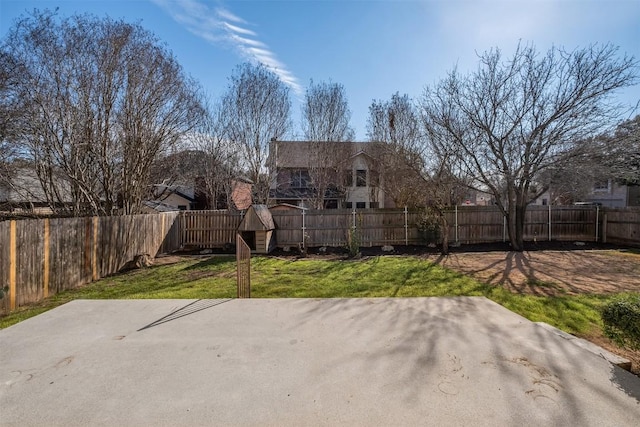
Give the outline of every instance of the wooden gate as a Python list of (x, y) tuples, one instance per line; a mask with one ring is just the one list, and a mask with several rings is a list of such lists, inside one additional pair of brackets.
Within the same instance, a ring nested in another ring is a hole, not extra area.
[(250, 298), (250, 267), (251, 249), (238, 232), (236, 239), (237, 278), (237, 298)]

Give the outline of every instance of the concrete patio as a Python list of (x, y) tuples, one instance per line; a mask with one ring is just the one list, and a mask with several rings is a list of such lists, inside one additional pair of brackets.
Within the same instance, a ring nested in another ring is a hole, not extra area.
[(388, 425), (523, 425), (636, 426), (640, 417), (640, 379), (542, 326), (529, 321), (484, 298), (462, 297), (458, 298), (356, 299), (150, 300), (75, 301), (0, 331), (0, 426), (59, 425), (72, 426), (213, 425), (270, 426), (335, 425), (361, 426)]

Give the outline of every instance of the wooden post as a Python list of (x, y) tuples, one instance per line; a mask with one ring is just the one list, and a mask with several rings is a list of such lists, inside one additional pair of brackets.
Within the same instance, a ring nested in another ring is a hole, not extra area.
[(98, 236), (98, 223), (99, 217), (95, 216), (93, 218), (93, 238), (92, 261), (92, 280), (95, 281), (99, 278), (97, 263), (97, 258)]
[(50, 221), (47, 217), (44, 221), (44, 230), (43, 253), (43, 297), (46, 298), (49, 296), (49, 289), (50, 257)]
[(16, 306), (16, 221), (11, 219), (10, 224), (10, 239), (9, 243), (10, 247), (9, 272), (9, 281), (10, 311), (15, 310)]
[(158, 251), (159, 253), (163, 253), (163, 245), (166, 239), (165, 231), (165, 227), (166, 215), (161, 213), (160, 215), (161, 223), (161, 239)]
[(607, 243), (607, 215), (606, 211), (603, 215), (602, 224), (602, 243)]
[(548, 212), (548, 240), (551, 241), (552, 239), (552, 214), (551, 203), (549, 203)]
[(599, 207), (600, 206), (596, 205), (596, 212), (595, 231), (595, 240), (593, 241), (597, 242), (598, 241), (599, 227)]
[(405, 245), (408, 245), (408, 210), (406, 205), (404, 208), (404, 219), (405, 237)]
[(92, 252), (92, 223), (90, 218), (86, 218), (84, 221), (85, 225), (84, 242), (84, 269), (82, 279), (84, 283), (88, 282), (90, 277), (92, 276), (91, 258)]

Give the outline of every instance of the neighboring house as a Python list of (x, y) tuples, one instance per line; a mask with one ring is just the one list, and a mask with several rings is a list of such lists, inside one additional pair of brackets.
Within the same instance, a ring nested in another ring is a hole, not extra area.
[(196, 207), (196, 201), (194, 188), (192, 187), (178, 185), (174, 186), (169, 186), (162, 184), (154, 185), (154, 200), (147, 201), (143, 204), (148, 208), (152, 208), (157, 211), (167, 211), (167, 209), (178, 210), (194, 210)]
[(375, 143), (361, 142), (321, 142), (299, 141), (271, 141), (269, 163), (273, 179), (271, 184), (270, 197), (272, 204), (288, 204), (305, 207), (314, 207), (322, 198), (325, 209), (344, 208), (377, 208), (390, 207), (381, 185), (384, 175), (376, 166), (376, 160), (373, 154), (375, 150)]
[(490, 206), (494, 204), (494, 199), (492, 194), (486, 192), (474, 190), (469, 190), (466, 195), (464, 199), (461, 203), (462, 206)]
[(5, 181), (0, 181), (0, 210), (18, 213), (27, 213), (41, 215), (49, 215), (53, 213), (50, 207), (42, 187), (41, 183), (34, 170), (26, 167), (18, 168), (9, 182)]
[(614, 179), (608, 179), (595, 182), (592, 190), (584, 199), (585, 202), (589, 202), (599, 204), (606, 207), (618, 208), (636, 206), (640, 206), (640, 186), (636, 185), (631, 186), (617, 183)]

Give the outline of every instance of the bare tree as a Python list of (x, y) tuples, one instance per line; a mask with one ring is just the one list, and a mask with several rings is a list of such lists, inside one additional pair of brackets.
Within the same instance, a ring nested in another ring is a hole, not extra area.
[(231, 77), (229, 86), (221, 101), (221, 111), (224, 137), (239, 147), (241, 161), (248, 174), (249, 179), (253, 182), (256, 203), (268, 203), (269, 193), (271, 179), (270, 170), (276, 170), (267, 166), (269, 142), (273, 139), (281, 139), (290, 128), (290, 114), (291, 104), (288, 87), (272, 72), (262, 65), (254, 65), (246, 62), (237, 68)]
[(427, 200), (427, 193), (424, 180), (422, 176), (425, 169), (429, 151), (421, 131), (419, 116), (414, 105), (408, 95), (401, 95), (394, 93), (389, 101), (374, 100), (369, 108), (369, 115), (367, 123), (367, 131), (368, 139), (372, 142), (376, 142), (375, 156), (379, 168), (386, 172), (381, 183), (383, 189), (393, 200), (396, 206), (423, 207)]
[(310, 141), (352, 141), (354, 137), (354, 131), (349, 124), (351, 115), (345, 90), (343, 85), (336, 83), (331, 83), (322, 82), (315, 85), (312, 80), (306, 91), (302, 114), (303, 115), (302, 126), (306, 139)]
[(640, 114), (634, 118), (621, 123), (610, 137), (603, 139), (604, 151), (609, 154), (608, 159), (605, 163), (611, 168), (611, 176), (623, 183), (629, 185), (640, 185)]
[(242, 176), (239, 154), (240, 148), (236, 143), (225, 137), (222, 106), (218, 104), (210, 108), (209, 118), (199, 132), (192, 137), (192, 145), (203, 154), (204, 168), (197, 176), (197, 188), (204, 193), (209, 208), (236, 208), (232, 199), (232, 194), (234, 186)]
[(335, 196), (340, 195), (344, 192), (341, 175), (343, 167), (339, 166), (344, 162), (343, 151), (335, 142), (353, 141), (355, 134), (349, 123), (351, 115), (344, 86), (340, 84), (323, 82), (316, 84), (312, 81), (306, 91), (302, 114), (303, 114), (302, 125), (306, 139), (309, 144), (308, 168), (309, 186), (314, 190), (305, 195), (313, 207), (317, 209), (322, 209), (326, 207), (325, 197), (330, 194)]
[(142, 199), (148, 190), (151, 164), (160, 153), (193, 128), (203, 115), (197, 85), (186, 77), (173, 56), (159, 42), (157, 38), (138, 25), (83, 15), (59, 20), (54, 13), (36, 11), (30, 16), (21, 18), (10, 31), (2, 46), (2, 52), (15, 58), (19, 62), (21, 73), (15, 76), (14, 90), (24, 102), (14, 140), (29, 155), (51, 208), (76, 215), (91, 214), (135, 213), (139, 211)]
[(472, 184), (477, 189), (490, 192), (507, 219), (509, 238), (513, 250), (523, 251), (523, 233), (526, 208), (530, 201), (547, 190), (543, 185), (532, 192), (532, 184), (538, 182), (542, 172), (552, 167), (560, 167), (570, 161), (575, 154), (574, 145), (607, 128), (620, 111), (610, 98), (617, 89), (637, 83), (637, 61), (626, 56), (618, 57), (617, 48), (607, 44), (567, 52), (559, 48), (553, 48), (541, 57), (533, 46), (519, 46), (511, 59), (505, 61), (499, 49), (482, 54), (478, 71), (463, 77), (454, 70), (434, 87), (426, 89), (422, 101), (422, 110), (430, 137), (442, 151), (450, 151), (464, 170), (475, 179)]
[(14, 139), (16, 132), (16, 124), (22, 110), (22, 99), (16, 91), (15, 79), (20, 73), (20, 65), (12, 55), (0, 50), (0, 188), (9, 189), (13, 187), (13, 177), (15, 173), (15, 162), (19, 152), (15, 143)]
[(450, 149), (444, 150), (432, 143), (429, 137), (422, 128), (422, 119), (408, 95), (401, 96), (397, 93), (388, 101), (374, 101), (369, 109), (368, 136), (371, 141), (378, 141), (375, 157), (384, 171), (383, 190), (392, 197), (396, 205), (425, 209), (424, 220), (435, 224), (440, 232), (442, 253), (447, 254), (449, 250), (448, 234), (450, 228), (444, 211), (460, 201), (467, 187)]

